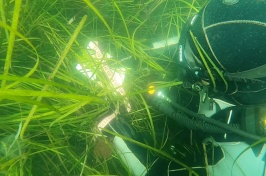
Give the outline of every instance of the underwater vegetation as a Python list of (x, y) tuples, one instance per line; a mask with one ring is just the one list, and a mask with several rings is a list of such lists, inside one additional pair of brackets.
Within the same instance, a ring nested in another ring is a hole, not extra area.
[[(149, 44), (155, 41), (164, 40), (173, 36), (179, 36), (184, 23), (205, 4), (205, 0), (106, 0), (42, 0), (38, 1), (20, 0), (0, 0), (0, 7), (0, 150), (0, 175), (17, 175), (21, 176), (50, 175), (128, 175), (129, 171), (119, 158), (109, 142), (96, 127), (100, 119), (113, 110), (129, 101), (132, 109), (128, 113), (122, 108), (120, 112), (120, 118), (126, 118), (136, 131), (148, 133), (151, 137), (152, 141), (141, 142), (122, 136), (126, 140), (146, 149), (152, 153), (182, 165), (182, 158), (178, 160), (162, 149), (168, 137), (167, 129), (163, 130), (165, 134), (157, 135), (155, 123), (161, 116), (150, 107), (145, 100), (144, 95), (148, 90), (147, 83), (155, 82), (162, 87), (168, 87), (180, 84), (172, 79), (163, 79), (173, 73), (173, 58), (163, 54), (165, 52), (154, 52)], [(123, 84), (115, 87), (106, 73), (107, 66), (113, 71), (125, 73)], [(89, 41), (98, 41), (103, 55), (100, 59), (95, 59), (95, 51), (87, 48)], [(91, 76), (86, 76), (76, 69), (77, 64), (82, 65), (81, 69), (84, 73), (88, 68), (91, 72)], [(183, 164), (190, 175), (198, 175), (196, 171)], [(126, 91), (123, 95), (116, 92), (121, 86)], [(108, 52), (113, 57), (108, 57)], [(187, 157), (181, 152), (182, 157)]]

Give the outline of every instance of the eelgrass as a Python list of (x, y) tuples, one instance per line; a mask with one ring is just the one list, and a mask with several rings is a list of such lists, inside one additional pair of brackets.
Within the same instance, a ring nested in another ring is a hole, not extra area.
[[(111, 159), (101, 160), (94, 152), (95, 141), (102, 135), (96, 128), (98, 120), (118, 104), (123, 104), (125, 97), (115, 93), (115, 88), (111, 86), (110, 80), (105, 76), (101, 62), (95, 60), (86, 48), (89, 41), (99, 40), (103, 51), (112, 53), (113, 59), (101, 58), (115, 70), (121, 67), (126, 68), (127, 74), (123, 86), (128, 92), (126, 96), (132, 104), (133, 110), (124, 117), (131, 121), (137, 131), (150, 131), (153, 143), (142, 143), (119, 136), (175, 162), (182, 163), (162, 150), (167, 138), (165, 134), (163, 139), (158, 139), (153, 122), (156, 118), (156, 114), (152, 113), (142, 94), (148, 90), (147, 82), (155, 82), (157, 87), (169, 87), (181, 84), (174, 81), (154, 79), (154, 75), (167, 75), (173, 62), (172, 58), (160, 54), (160, 57), (150, 56), (151, 49), (147, 43), (179, 35), (183, 25), (189, 17), (199, 10), (206, 1), (172, 1), (168, 0), (148, 1), (88, 1), (59, 0), (29, 1), (15, 0), (17, 1), (0, 1), (0, 78), (1, 82), (0, 97), (0, 174), (7, 175), (103, 175), (113, 174), (122, 175), (126, 173), (131, 174), (115, 153)], [(101, 85), (84, 76), (75, 69), (76, 63), (81, 63), (91, 70)], [(131, 56), (131, 62), (124, 62), (122, 57)], [(186, 165), (190, 175), (198, 175)]]

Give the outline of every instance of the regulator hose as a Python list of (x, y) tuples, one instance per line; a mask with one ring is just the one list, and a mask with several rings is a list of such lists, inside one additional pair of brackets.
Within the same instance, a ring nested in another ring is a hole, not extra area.
[[(213, 119), (209, 118), (202, 114), (198, 114), (183, 107), (172, 101), (168, 98), (163, 98), (159, 97), (154, 99), (155, 106), (159, 109), (158, 110), (175, 120), (175, 121), (181, 125), (193, 130), (201, 130), (205, 132), (212, 133), (220, 133), (218, 134), (227, 133), (233, 133), (245, 138), (252, 140), (258, 141), (258, 140), (262, 139), (262, 137), (248, 133), (240, 129), (238, 125), (226, 124)], [(196, 119), (191, 119), (185, 115), (188, 115), (195, 118)], [(176, 108), (177, 110), (173, 109)]]

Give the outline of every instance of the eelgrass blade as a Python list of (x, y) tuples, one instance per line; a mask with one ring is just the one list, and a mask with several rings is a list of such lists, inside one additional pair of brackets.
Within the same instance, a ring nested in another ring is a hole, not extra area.
[[(16, 36), (14, 31), (17, 31), (18, 24), (20, 11), (20, 7), (22, 2), (22, 0), (16, 0), (15, 3), (15, 5), (13, 13), (12, 24), (12, 29), (14, 29), (10, 31), (10, 35), (8, 41), (8, 46), (6, 56), (5, 62), (3, 75), (6, 76), (8, 75), (11, 64), (13, 50), (15, 42), (15, 36)], [(1, 84), (1, 88), (4, 88), (6, 84), (6, 80), (2, 80)]]
[[(84, 24), (87, 18), (87, 16), (84, 16), (76, 29), (73, 34), (65, 48), (61, 56), (60, 57), (58, 62), (55, 68), (51, 74), (49, 76), (48, 80), (49, 80), (53, 79), (57, 72), (59, 68), (66, 56), (70, 49), (70, 48), (75, 40), (80, 31)], [(30, 121), (38, 106), (36, 105), (35, 104), (32, 108), (32, 109), (23, 125), (20, 135), (21, 139), (23, 139), (24, 135), (24, 133)], [(48, 85), (45, 85), (42, 90), (43, 91), (45, 91), (48, 87)], [(37, 101), (41, 101), (42, 97), (43, 96), (38, 96)]]

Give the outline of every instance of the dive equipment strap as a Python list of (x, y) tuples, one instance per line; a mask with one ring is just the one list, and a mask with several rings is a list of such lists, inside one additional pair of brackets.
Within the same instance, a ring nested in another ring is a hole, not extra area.
[(252, 79), (265, 78), (266, 76), (266, 64), (261, 66), (260, 66), (249, 70), (240, 72), (232, 73), (228, 73), (226, 74), (230, 77), (236, 78), (247, 79)]

